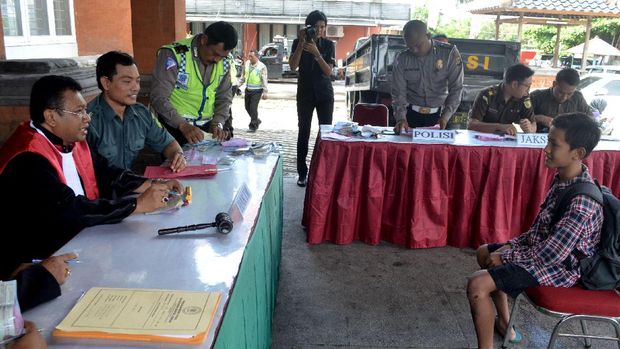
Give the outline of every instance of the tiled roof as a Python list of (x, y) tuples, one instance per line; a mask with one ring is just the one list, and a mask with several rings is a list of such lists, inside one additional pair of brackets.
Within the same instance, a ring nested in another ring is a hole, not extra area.
[(549, 11), (558, 12), (556, 11), (568, 12), (574, 14), (577, 12), (605, 16), (616, 15), (620, 17), (620, 12), (619, 1), (615, 0), (502, 0), (488, 1), (490, 0), (481, 1), (477, 0), (472, 2), (466, 6), (469, 11), (473, 13), (478, 13), (499, 14), (512, 12), (537, 13)]

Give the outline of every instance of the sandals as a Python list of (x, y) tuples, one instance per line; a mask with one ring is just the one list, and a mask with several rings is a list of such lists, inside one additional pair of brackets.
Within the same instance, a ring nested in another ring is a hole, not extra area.
[[(512, 328), (515, 333), (515, 334), (514, 338), (510, 339), (509, 338), (509, 342), (513, 344), (517, 344), (521, 342), (523, 340), (523, 336), (521, 332), (514, 326), (512, 326)], [(503, 339), (505, 335), (506, 334), (501, 332), (498, 326), (499, 323), (497, 318), (496, 317), (495, 325), (494, 327), (496, 332), (497, 332)]]

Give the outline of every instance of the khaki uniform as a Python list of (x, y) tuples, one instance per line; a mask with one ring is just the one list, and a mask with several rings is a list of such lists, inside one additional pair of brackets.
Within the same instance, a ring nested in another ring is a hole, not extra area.
[[(552, 88), (533, 91), (530, 95), (534, 113), (534, 115), (544, 115), (553, 118), (560, 114), (572, 112), (581, 112), (591, 116), (591, 111), (589, 106), (582, 94), (576, 90), (569, 100), (561, 104), (556, 101), (553, 95)], [(536, 128), (540, 132), (548, 132), (547, 127), (539, 123)]]
[(408, 107), (414, 106), (425, 114), (434, 114), (434, 112), (425, 112), (429, 109), (441, 108), (441, 118), (447, 120), (456, 112), (461, 100), (464, 71), (460, 53), (454, 45), (431, 40), (432, 44), (431, 51), (425, 56), (417, 57), (407, 49), (399, 53), (394, 62), (392, 74), (392, 102), (395, 120), (398, 121), (406, 119)]
[(519, 123), (520, 120), (525, 118), (534, 123), (534, 115), (531, 101), (529, 96), (518, 99), (512, 98), (505, 102), (502, 90), (503, 83), (498, 85), (486, 88), (480, 91), (474, 102), (473, 106), (469, 113), (470, 119), (475, 119), (487, 123), (495, 123), (506, 124)]

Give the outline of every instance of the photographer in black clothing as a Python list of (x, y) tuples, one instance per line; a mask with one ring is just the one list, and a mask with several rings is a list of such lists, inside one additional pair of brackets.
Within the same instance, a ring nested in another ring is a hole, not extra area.
[(297, 165), (298, 177), (297, 185), (302, 187), (306, 185), (308, 169), (306, 161), (313, 112), (316, 107), (319, 124), (331, 124), (334, 104), (334, 93), (330, 77), (335, 61), (335, 46), (333, 42), (325, 38), (327, 19), (322, 11), (314, 10), (306, 18), (305, 23), (306, 27), (299, 32), (298, 38), (293, 41), (292, 48), (293, 53), (289, 60), (289, 65), (292, 70), (299, 68), (299, 74), (297, 92), (297, 101), (298, 123), (299, 128), (297, 144)]

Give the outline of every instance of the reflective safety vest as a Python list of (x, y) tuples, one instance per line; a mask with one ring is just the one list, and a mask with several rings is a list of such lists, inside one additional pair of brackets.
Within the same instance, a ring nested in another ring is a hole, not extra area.
[(177, 65), (177, 78), (175, 86), (170, 97), (170, 101), (179, 115), (196, 124), (200, 125), (212, 119), (214, 113), (216, 92), (222, 80), (230, 70), (230, 65), (234, 64), (233, 59), (231, 55), (221, 60), (214, 65), (208, 84), (204, 83), (198, 67), (199, 62), (196, 61), (192, 53), (192, 41), (194, 37), (190, 37), (162, 47), (172, 50), (175, 56)]
[(250, 61), (246, 61), (245, 74), (246, 88), (250, 90), (258, 90), (263, 88), (262, 79), (262, 69), (266, 68), (262, 62), (257, 62), (256, 66), (252, 66)]

